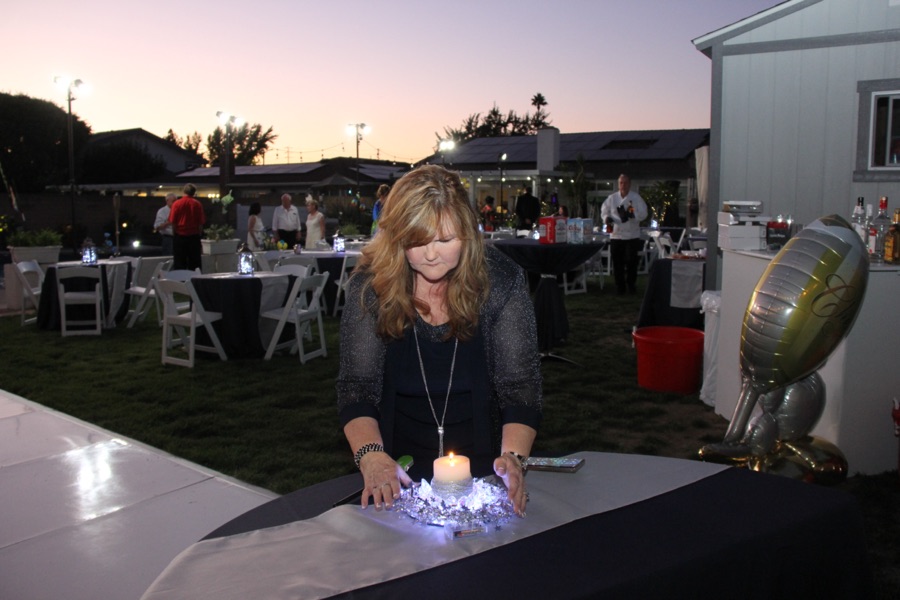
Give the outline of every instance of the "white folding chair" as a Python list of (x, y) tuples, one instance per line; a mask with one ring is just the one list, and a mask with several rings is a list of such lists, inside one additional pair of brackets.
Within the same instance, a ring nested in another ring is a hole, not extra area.
[(644, 241), (644, 245), (639, 254), (638, 274), (648, 274), (651, 265), (655, 257), (657, 251), (655, 246), (655, 242), (650, 238)]
[(675, 253), (673, 242), (668, 233), (662, 233), (658, 231), (652, 231), (650, 235), (655, 247), (659, 258), (669, 258)]
[(307, 266), (296, 264), (276, 264), (273, 270), (276, 273), (283, 273), (294, 276), (301, 279), (309, 275)]
[[(288, 320), (292, 320), (292, 316), (301, 306), (305, 306), (305, 302), (301, 302), (298, 298), (304, 277), (302, 276), (295, 279), (283, 306), (263, 312), (260, 316), (261, 319), (271, 319), (277, 321), (276, 327), (267, 349), (265, 360), (270, 360), (276, 350), (293, 347), (296, 340), (279, 343), (283, 329)], [(276, 265), (277, 272), (295, 272), (306, 271), (306, 266), (293, 264), (291, 265)]]
[(571, 272), (563, 273), (561, 285), (565, 295), (587, 293), (587, 263), (581, 265)]
[(345, 291), (347, 283), (352, 272), (356, 265), (358, 259), (358, 255), (345, 254), (340, 274), (339, 280), (335, 282), (337, 286), (337, 292), (335, 298), (333, 312), (333, 316), (337, 316), (339, 311), (343, 309), (344, 303)]
[(260, 253), (255, 253), (255, 257), (260, 270), (267, 271), (273, 271), (278, 261), (282, 251), (278, 250), (270, 250)]
[[(102, 331), (103, 317), (103, 299), (101, 291), (101, 272), (99, 267), (72, 266), (61, 268), (57, 268), (56, 272), (62, 336), (85, 335), (100, 335)], [(94, 305), (94, 319), (67, 319), (67, 306), (89, 306)], [(65, 282), (75, 278), (94, 281), (93, 290), (82, 291), (66, 290)], [(72, 325), (79, 326), (94, 325), (89, 329), (70, 329)]]
[(138, 257), (135, 263), (134, 272), (132, 279), (132, 286), (126, 289), (124, 293), (130, 296), (130, 307), (127, 315), (129, 319), (126, 327), (132, 328), (138, 319), (143, 320), (149, 312), (152, 302), (156, 309), (157, 321), (161, 323), (162, 313), (155, 288), (155, 282), (159, 277), (159, 273), (171, 265), (172, 259), (168, 257), (158, 257), (148, 258)]
[[(297, 296), (304, 296), (311, 292), (311, 296), (304, 307), (300, 308), (296, 313), (295, 328), (295, 336), (298, 348), (299, 357), (302, 365), (308, 360), (319, 356), (327, 357), (327, 350), (323, 319), (326, 310), (323, 303), (324, 291), (330, 274), (326, 272), (315, 276), (305, 278)], [(319, 348), (310, 352), (306, 352), (304, 346), (304, 334), (311, 331), (311, 324), (312, 320), (317, 320), (319, 337)]]
[[(37, 321), (37, 314), (39, 307), (41, 290), (44, 279), (44, 273), (37, 261), (31, 260), (16, 263), (16, 274), (22, 289), (21, 325), (33, 323)], [(29, 305), (34, 308), (34, 316), (26, 319), (25, 315)]]
[[(216, 352), (221, 360), (226, 361), (227, 357), (213, 326), (214, 322), (222, 319), (222, 313), (205, 311), (190, 281), (180, 281), (161, 277), (155, 284), (163, 305), (162, 363), (194, 368), (195, 351)], [(212, 346), (201, 345), (196, 342), (197, 327), (203, 327), (209, 335)], [(173, 356), (168, 352), (177, 345), (185, 346), (188, 354), (188, 359)], [(189, 303), (180, 302), (176, 295), (190, 299)], [(182, 308), (187, 304), (187, 309)]]
[(201, 273), (199, 268), (194, 270), (180, 269), (175, 270), (161, 271), (159, 275), (159, 279), (165, 279), (184, 282), (189, 281), (193, 277)]
[[(278, 324), (269, 345), (265, 358), (268, 361), (276, 350), (287, 348), (297, 348), (301, 365), (311, 358), (328, 356), (325, 337), (321, 299), (330, 274), (326, 273), (310, 276), (296, 281), (289, 295), (288, 302), (284, 307), (267, 311), (260, 317), (277, 320)], [(304, 346), (304, 340), (313, 320), (317, 320), (319, 336), (319, 347), (315, 350), (306, 353)], [(295, 328), (295, 339), (291, 341), (278, 343), (285, 324), (289, 321), (293, 321)], [(308, 294), (310, 295), (308, 302), (303, 303), (300, 298), (305, 299)]]
[(295, 255), (293, 256), (286, 256), (279, 259), (275, 266), (294, 265), (299, 265), (307, 267), (307, 276), (313, 275), (318, 273), (318, 267), (317, 258), (310, 256)]

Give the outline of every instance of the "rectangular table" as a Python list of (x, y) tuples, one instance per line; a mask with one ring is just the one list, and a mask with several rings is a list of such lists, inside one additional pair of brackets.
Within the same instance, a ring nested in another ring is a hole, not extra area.
[[(347, 506), (328, 512), (332, 503), (361, 484), (358, 473), (289, 494), (255, 509), (219, 529), (173, 562), (143, 598), (192, 598), (285, 597), (396, 598), (433, 597), (562, 598), (820, 598), (871, 598), (872, 581), (863, 538), (862, 519), (854, 498), (843, 492), (776, 476), (739, 469), (720, 469), (691, 461), (646, 456), (581, 453), (588, 462), (576, 474), (529, 473), (531, 496), (527, 518), (496, 533), (509, 541), (487, 550), (475, 548), (484, 538), (445, 541), (441, 532), (429, 537), (428, 527), (405, 523), (407, 539), (397, 548), (425, 563), (435, 551), (456, 553), (454, 560), (397, 577), (394, 572), (401, 564), (387, 538), (405, 535), (394, 529), (384, 539), (363, 522), (398, 521), (402, 514), (363, 512)], [(565, 490), (590, 480), (589, 503), (612, 507), (523, 538), (516, 533), (533, 519), (577, 511), (578, 505), (566, 503)], [(308, 537), (293, 535), (296, 520), (318, 516), (331, 521), (331, 533)], [(240, 567), (217, 564), (217, 552), (232, 553), (236, 544), (257, 548), (256, 560), (240, 554), (230, 556)], [(695, 475), (707, 467), (711, 473), (674, 486), (682, 469)], [(342, 578), (371, 579), (367, 586), (348, 585)], [(542, 490), (556, 489), (552, 502)], [(328, 555), (328, 548), (337, 549), (339, 556)]]

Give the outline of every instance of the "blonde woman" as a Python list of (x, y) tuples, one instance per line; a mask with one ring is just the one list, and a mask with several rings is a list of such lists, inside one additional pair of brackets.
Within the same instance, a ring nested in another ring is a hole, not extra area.
[[(524, 459), (529, 455), (542, 413), (541, 377), (533, 308), (520, 267), (497, 251), (484, 245), (477, 228), (478, 217), (457, 174), (431, 164), (410, 172), (396, 183), (384, 204), (379, 221), (379, 233), (365, 249), (350, 283), (341, 325), (341, 357), (337, 388), (338, 407), (342, 426), (364, 480), (363, 509), (372, 498), (376, 508), (391, 507), (401, 488), (415, 478), (430, 478), (434, 458), (450, 452), (470, 457), (474, 477), (495, 473), (504, 480), (517, 514), (525, 515)], [(409, 454), (416, 462), (408, 475), (393, 458)]]
[(311, 199), (306, 202), (308, 213), (306, 221), (306, 237), (305, 248), (311, 250), (316, 249), (318, 241), (325, 238), (325, 222), (324, 215), (318, 211), (318, 205), (316, 201)]

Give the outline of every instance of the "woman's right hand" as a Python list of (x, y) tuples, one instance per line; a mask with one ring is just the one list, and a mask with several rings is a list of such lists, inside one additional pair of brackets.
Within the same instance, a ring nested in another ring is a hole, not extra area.
[(370, 496), (372, 497), (376, 510), (381, 510), (382, 506), (388, 509), (392, 507), (394, 500), (399, 499), (402, 486), (409, 486), (412, 482), (406, 472), (385, 452), (372, 451), (364, 455), (360, 461), (360, 469), (364, 482), (361, 503), (363, 509), (367, 508)]

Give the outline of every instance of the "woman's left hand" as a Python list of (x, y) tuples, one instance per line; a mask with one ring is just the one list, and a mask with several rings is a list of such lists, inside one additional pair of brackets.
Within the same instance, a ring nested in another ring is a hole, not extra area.
[(493, 466), (495, 474), (502, 479), (508, 491), (508, 496), (514, 507), (516, 514), (521, 517), (525, 516), (525, 512), (527, 497), (524, 474), (522, 467), (517, 458), (508, 454), (504, 454), (494, 460)]

